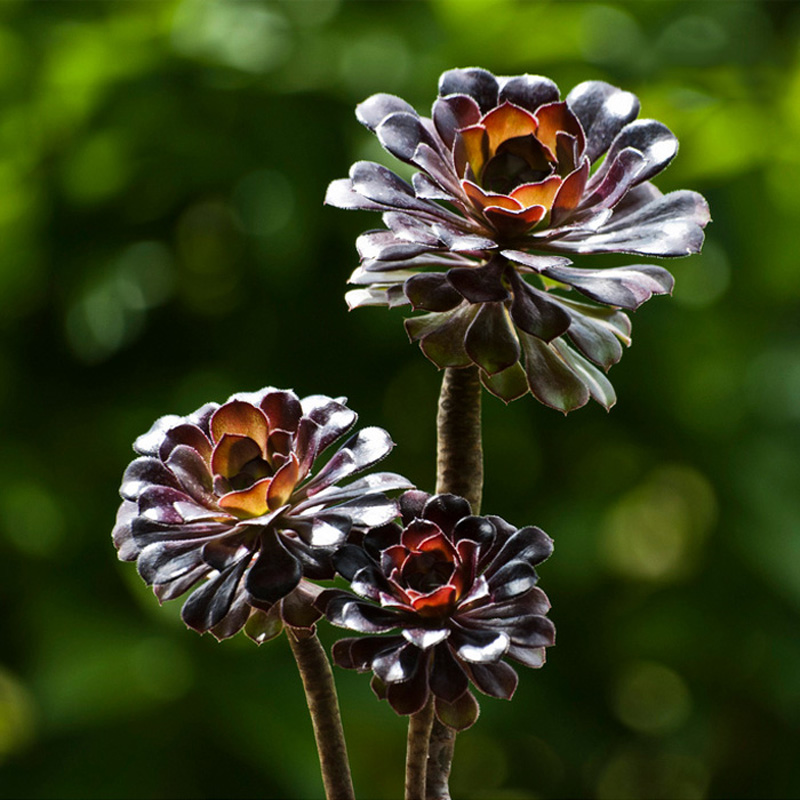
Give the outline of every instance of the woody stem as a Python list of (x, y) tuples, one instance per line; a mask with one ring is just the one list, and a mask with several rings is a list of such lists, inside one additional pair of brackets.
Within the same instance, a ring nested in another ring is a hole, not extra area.
[(287, 636), (300, 673), (311, 717), (320, 763), (321, 772), (327, 800), (355, 800), (342, 724), (332, 670), (326, 654), (315, 632), (287, 627)]
[[(473, 514), (479, 514), (483, 488), (483, 458), (481, 428), (481, 387), (477, 366), (463, 368), (449, 368), (445, 370), (440, 394), (437, 419), (437, 476), (436, 493), (456, 493), (469, 501)], [(450, 800), (449, 782), (456, 732), (434, 717), (429, 746), (426, 785), (426, 800)]]

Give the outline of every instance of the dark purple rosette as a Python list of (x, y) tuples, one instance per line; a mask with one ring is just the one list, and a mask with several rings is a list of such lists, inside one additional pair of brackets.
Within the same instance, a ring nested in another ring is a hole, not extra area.
[(634, 310), (653, 295), (672, 292), (673, 278), (665, 268), (647, 264), (588, 270), (571, 264), (572, 254), (622, 253), (650, 257), (677, 257), (699, 252), (710, 216), (706, 201), (694, 191), (677, 191), (664, 195), (649, 180), (669, 164), (679, 148), (676, 137), (660, 121), (637, 118), (640, 104), (634, 95), (597, 80), (578, 84), (563, 101), (554, 82), (542, 76), (496, 77), (484, 69), (454, 69), (442, 74), (430, 119), (421, 116), (399, 96), (375, 94), (357, 107), (357, 116), (390, 154), (418, 169), (410, 184), (376, 162), (356, 162), (347, 178), (332, 182), (325, 201), (340, 208), (381, 211), (386, 229), (368, 231), (356, 242), (362, 261), (349, 280), (359, 287), (346, 295), (349, 306), (408, 306), (427, 313), (406, 320), (407, 333), (439, 368), (478, 365), (485, 388), (507, 402), (530, 392), (541, 402), (565, 412), (584, 405), (590, 397), (609, 408), (617, 398), (604, 373), (621, 358), (622, 346), (630, 344), (630, 322), (623, 310)]
[(370, 635), (340, 640), (333, 648), (334, 660), (340, 667), (373, 672), (372, 686), (378, 696), (387, 700), (398, 714), (412, 714), (422, 709), (432, 694), (439, 721), (457, 730), (469, 727), (478, 716), (478, 704), (469, 689), (470, 680), (479, 691), (493, 697), (511, 699), (519, 677), (504, 657), (530, 667), (540, 667), (545, 661), (545, 648), (554, 644), (555, 628), (546, 616), (551, 604), (538, 587), (535, 567), (552, 553), (552, 540), (536, 526), (517, 529), (497, 516), (473, 516), (467, 501), (452, 494), (432, 495), (412, 490), (401, 497), (402, 526), (394, 522), (368, 531), (361, 545), (346, 544), (333, 556), (336, 569), (350, 584), (353, 593), (337, 589), (322, 591), (316, 603), (334, 625)]
[(355, 527), (380, 525), (396, 517), (398, 504), (382, 492), (411, 487), (409, 481), (393, 473), (373, 473), (342, 486), (338, 483), (382, 460), (394, 446), (387, 432), (377, 427), (364, 428), (348, 438), (320, 469), (319, 456), (355, 424), (356, 415), (343, 400), (317, 395), (299, 399), (293, 392), (267, 388), (257, 392), (236, 394), (223, 404), (209, 403), (188, 416), (163, 416), (133, 444), (138, 456), (126, 469), (120, 491), (122, 500), (112, 538), (122, 561), (136, 561), (139, 572), (162, 602), (179, 596), (199, 583), (183, 605), (182, 618), (188, 627), (225, 639), (248, 623), (248, 632), (259, 642), (279, 632), (283, 623), (309, 627), (319, 615), (310, 604), (320, 589), (307, 581), (334, 577), (331, 555)]

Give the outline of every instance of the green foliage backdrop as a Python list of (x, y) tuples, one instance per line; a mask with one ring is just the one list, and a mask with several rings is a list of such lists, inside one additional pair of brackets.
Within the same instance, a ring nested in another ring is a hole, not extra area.
[[(800, 795), (800, 266), (796, 238), (800, 229), (800, 6), (792, 2), (547, 2), (436, 0), (429, 2), (14, 2), (0, 3), (0, 405), (3, 420), (0, 482), (0, 796), (27, 798), (312, 798), (322, 791), (298, 677), (283, 639), (258, 648), (243, 637), (221, 645), (183, 629), (175, 602), (160, 609), (131, 566), (117, 563), (110, 539), (118, 483), (134, 438), (165, 412), (187, 413), (206, 400), (265, 385), (348, 397), (364, 423), (385, 426), (399, 444), (386, 466), (432, 489), (437, 372), (405, 338), (400, 314), (372, 308), (348, 314), (341, 295), (356, 258), (353, 238), (378, 218), (322, 207), (325, 186), (358, 158), (390, 160), (353, 118), (353, 105), (377, 90), (398, 93), (425, 110), (444, 68), (479, 65), (498, 73), (545, 73), (566, 90), (583, 79), (602, 78), (640, 94), (644, 115), (664, 121), (681, 139), (681, 153), (658, 183), (661, 189), (692, 188), (708, 196), (714, 219), (703, 256), (675, 263), (675, 297), (655, 299), (634, 316), (634, 346), (610, 373), (621, 400), (610, 414), (590, 406), (565, 418), (527, 398), (509, 406), (485, 397), (486, 512), (544, 527), (556, 540), (556, 554), (540, 571), (560, 635), (544, 670), (524, 673), (513, 703), (485, 700), (479, 724), (459, 738), (452, 786), (458, 798), (775, 798)], [(400, 795), (405, 723), (372, 697), (365, 677), (336, 670), (358, 793), (385, 799)]]

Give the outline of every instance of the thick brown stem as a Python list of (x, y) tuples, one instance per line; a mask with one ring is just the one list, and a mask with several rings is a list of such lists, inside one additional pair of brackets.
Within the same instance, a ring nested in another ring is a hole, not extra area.
[[(439, 401), (437, 421), (437, 493), (453, 493), (466, 498), (470, 503), (473, 514), (480, 514), (483, 485), (483, 458), (481, 428), (481, 386), (477, 367), (445, 369)], [(431, 731), (426, 782), (426, 800), (451, 800), (448, 785), (454, 749), (456, 732), (435, 719)]]
[(316, 634), (287, 627), (287, 636), (301, 676), (312, 721), (320, 763), (321, 772), (327, 800), (355, 800), (346, 747), (332, 671), (326, 654)]
[(483, 455), (481, 437), (481, 387), (477, 367), (449, 368), (445, 370), (439, 401), (437, 420), (437, 493), (453, 493), (466, 498), (470, 503), (474, 515), (479, 513), (482, 496), (483, 480)]
[(431, 732), (429, 748), (428, 765), (426, 783), (426, 800), (450, 800), (449, 785), (449, 778), (454, 750), (456, 732), (435, 718)]
[(433, 699), (430, 698), (424, 708), (410, 717), (409, 722), (407, 744), (405, 790), (405, 800), (425, 800), (426, 792), (426, 779), (429, 742), (434, 715)]

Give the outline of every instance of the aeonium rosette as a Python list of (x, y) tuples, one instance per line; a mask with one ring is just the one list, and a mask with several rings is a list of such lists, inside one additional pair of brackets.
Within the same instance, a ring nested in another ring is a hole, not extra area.
[(571, 254), (619, 253), (673, 258), (699, 252), (710, 213), (703, 197), (692, 191), (677, 191), (664, 195), (649, 181), (675, 157), (678, 141), (663, 123), (638, 117), (637, 97), (601, 81), (583, 82), (562, 99), (555, 83), (535, 74), (499, 78), (480, 68), (445, 71), (430, 118), (422, 117), (402, 98), (378, 93), (358, 106), (357, 116), (389, 153), (418, 169), (410, 184), (379, 164), (362, 161), (353, 165), (349, 178), (332, 182), (325, 201), (341, 208), (382, 211), (386, 229), (365, 232), (357, 242), (362, 261), (349, 280), (360, 287), (347, 293), (349, 307), (370, 305), (407, 306), (429, 313), (406, 320), (407, 333), (439, 368), (478, 365), (486, 389), (508, 402), (530, 391), (542, 402), (565, 412), (585, 404), (590, 396), (608, 408), (615, 402), (614, 390), (603, 373), (621, 358), (623, 344), (630, 344), (630, 321), (621, 309), (634, 310), (653, 295), (672, 291), (672, 275), (661, 266), (637, 265), (590, 270), (571, 265)]
[(333, 577), (331, 555), (355, 527), (385, 523), (397, 514), (397, 503), (383, 492), (412, 486), (407, 480), (393, 473), (373, 473), (342, 486), (340, 482), (384, 459), (394, 445), (386, 431), (372, 426), (359, 431), (342, 443), (320, 469), (319, 456), (354, 425), (357, 415), (340, 399), (317, 395), (300, 399), (294, 392), (267, 388), (257, 392), (232, 395), (224, 404), (209, 403), (187, 416), (164, 416), (133, 444), (138, 456), (126, 469), (120, 490), (123, 499), (112, 536), (121, 561), (136, 561), (139, 572), (161, 601), (177, 597), (198, 584), (182, 607), (182, 618), (189, 627), (224, 639), (236, 633), (250, 620), (248, 631), (259, 641), (280, 630), (281, 622), (308, 627), (319, 616), (310, 604), (319, 589), (308, 581)]
[(550, 606), (546, 595), (538, 588), (535, 567), (552, 553), (552, 540), (536, 526), (517, 529), (497, 516), (473, 516), (468, 501), (450, 494), (434, 495), (412, 490), (401, 497), (402, 524), (392, 523), (368, 531), (361, 545), (348, 544), (339, 549), (333, 558), (337, 571), (349, 581), (352, 592), (335, 589), (323, 591), (315, 602), (333, 624), (369, 635), (344, 639), (334, 645), (334, 661), (341, 667), (373, 672), (372, 688), (400, 714), (412, 714), (422, 709), (432, 695), (439, 720), (456, 730), (468, 727), (477, 719), (478, 705), (469, 689), (470, 682), (484, 694), (507, 699), (513, 695), (519, 677), (504, 657), (527, 666), (540, 667), (545, 661), (545, 647), (554, 644), (555, 628), (546, 615)]

